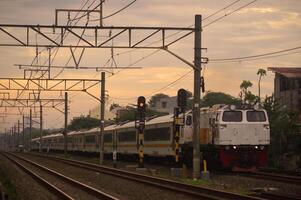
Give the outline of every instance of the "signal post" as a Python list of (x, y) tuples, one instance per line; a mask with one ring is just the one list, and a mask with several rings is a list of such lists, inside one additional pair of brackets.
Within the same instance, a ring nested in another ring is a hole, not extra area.
[(137, 107), (138, 115), (139, 119), (135, 122), (136, 129), (138, 130), (138, 156), (139, 154), (138, 168), (144, 168), (144, 138), (145, 120), (146, 106), (146, 102), (145, 97), (141, 96), (139, 98), (138, 96)]
[(175, 168), (173, 168), (171, 169), (171, 173), (176, 176), (180, 176), (182, 172), (181, 166), (180, 155), (180, 147), (179, 143), (180, 139), (180, 135), (181, 127), (183, 127), (185, 122), (185, 112), (187, 104), (187, 94), (186, 90), (182, 89), (181, 89), (178, 91), (177, 102), (178, 107), (175, 107), (174, 110), (174, 123), (173, 121), (174, 126), (173, 133), (174, 137), (174, 141), (175, 161)]

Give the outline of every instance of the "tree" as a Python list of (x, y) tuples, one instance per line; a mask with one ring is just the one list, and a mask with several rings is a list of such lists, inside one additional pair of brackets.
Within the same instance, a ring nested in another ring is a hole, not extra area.
[[(136, 120), (137, 116), (137, 110), (136, 108), (131, 106), (128, 106), (126, 107), (127, 111), (122, 113), (119, 117), (119, 119), (117, 119), (117, 122), (132, 121)], [(144, 116), (148, 117), (155, 116), (161, 116), (166, 115), (169, 113), (160, 112), (153, 110), (149, 108), (146, 108), (146, 115)]]
[(121, 107), (120, 105), (116, 103), (112, 103), (110, 106), (110, 109), (109, 110), (111, 111), (116, 108)]
[(214, 92), (208, 91), (204, 96), (201, 102), (201, 105), (205, 107), (207, 106), (211, 106), (217, 104), (226, 104), (230, 105), (231, 104), (235, 104), (239, 103), (239, 99), (236, 98), (228, 94), (227, 94), (220, 92)]
[(244, 91), (245, 92), (247, 92), (249, 87), (252, 87), (253, 86), (252, 82), (248, 81), (250, 80), (246, 81), (248, 80), (243, 80), (243, 81), (240, 85), (240, 89)]
[(86, 129), (98, 127), (100, 126), (100, 120), (95, 118), (88, 117), (82, 116), (78, 117), (73, 118), (69, 126), (68, 125), (68, 130), (75, 130)]
[(240, 84), (240, 88), (241, 90), (240, 95), (241, 101), (248, 101), (253, 102), (257, 99), (256, 96), (251, 93), (251, 91), (248, 91), (248, 88), (252, 87), (253, 85), (251, 81), (247, 80), (242, 80), (244, 81)]
[[(289, 110), (284, 106), (278, 103), (278, 100), (273, 97), (275, 96), (269, 96), (271, 97), (266, 97), (262, 103), (263, 107), (267, 111), (270, 124), (271, 144), (269, 149), (270, 157), (270, 162), (277, 162), (282, 154), (288, 152), (288, 145), (289, 137), (297, 132), (298, 128), (297, 127), (297, 113), (293, 111)], [(272, 165), (277, 165), (277, 163), (272, 163)]]
[(157, 102), (161, 99), (163, 98), (170, 97), (167, 95), (162, 93), (158, 93), (158, 94), (153, 95), (151, 98), (148, 103), (150, 107), (155, 107)]
[(260, 85), (262, 76), (266, 76), (267, 74), (266, 70), (262, 69), (258, 69), (257, 74), (258, 76), (259, 74), (258, 87), (258, 97), (260, 102), (261, 96), (261, 89)]

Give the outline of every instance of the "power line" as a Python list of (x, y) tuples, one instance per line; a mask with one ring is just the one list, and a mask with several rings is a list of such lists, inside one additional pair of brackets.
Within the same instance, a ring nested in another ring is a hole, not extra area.
[[(219, 13), (224, 10), (234, 5), (240, 1), (242, 0), (237, 0), (233, 2), (226, 6), (211, 14), (204, 18), (202, 21), (204, 21)], [(139, 50), (137, 49), (131, 49), (133, 50), (129, 50), (118, 53), (117, 53), (113, 56), (117, 56), (133, 52)], [(182, 32), (181, 30), (179, 31), (178, 31), (167, 36), (164, 38), (166, 39), (170, 38)], [(154, 41), (152, 42), (144, 46), (146, 46), (146, 47), (162, 41), (162, 39), (158, 39), (160, 40)], [(191, 25), (186, 28), (190, 28), (194, 26), (194, 24)]]
[[(210, 59), (209, 62), (218, 62), (231, 61), (235, 61), (239, 60), (241, 61), (247, 59), (258, 58), (267, 56), (272, 55), (288, 52), (293, 51), (299, 49), (301, 49), (301, 46), (299, 46), (297, 47), (291, 48), (278, 51), (271, 52), (260, 54), (248, 56), (239, 57), (227, 58), (214, 59)], [(279, 56), (281, 56), (280, 54)]]
[(175, 80), (161, 88), (157, 90), (156, 90), (151, 93), (145, 96), (149, 97), (156, 93), (161, 91), (173, 85), (179, 81), (183, 79), (191, 73), (193, 72), (193, 70), (189, 70), (191, 71), (187, 72)]
[(217, 22), (222, 19), (233, 14), (234, 13), (252, 4), (256, 2), (258, 0), (254, 0), (250, 2), (230, 12), (225, 14), (225, 15), (222, 16), (203, 26), (203, 28), (207, 27), (216, 22)]
[[(90, 13), (95, 10), (101, 5), (104, 3), (104, 0), (102, 1), (96, 6), (91, 10), (88, 9), (91, 7), (89, 7), (83, 12), (87, 12), (86, 13), (79, 17), (76, 17), (69, 21), (72, 21), (79, 20), (86, 16)], [(91, 4), (94, 4), (95, 0), (94, 2)], [(82, 8), (81, 11), (83, 11)]]
[(90, 21), (98, 21), (109, 18), (121, 12), (136, 2), (138, 0), (133, 0), (133, 1), (125, 6), (119, 10), (107, 16), (100, 18), (102, 19), (96, 19)]
[(224, 7), (213, 13), (203, 19), (202, 21), (204, 21), (221, 12), (222, 11), (227, 9), (228, 8), (241, 1), (242, 0), (237, 0), (231, 3), (225, 7)]

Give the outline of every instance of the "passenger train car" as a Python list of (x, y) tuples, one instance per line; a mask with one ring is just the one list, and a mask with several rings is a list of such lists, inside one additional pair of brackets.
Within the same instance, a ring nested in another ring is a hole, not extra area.
[[(236, 108), (235, 106), (221, 105), (217, 105), (210, 107), (201, 109), (200, 140), (201, 150), (203, 157), (211, 163), (211, 160), (225, 168), (235, 169), (253, 169), (267, 164), (267, 148), (270, 142), (269, 123), (266, 111), (259, 108)], [(174, 130), (173, 115), (167, 115), (165, 116), (157, 117), (146, 121), (144, 137), (144, 155), (151, 157), (173, 157), (175, 154), (173, 128)], [(104, 153), (111, 154), (115, 151), (120, 155), (137, 155), (138, 141), (138, 136), (135, 127), (135, 122), (124, 122), (126, 123), (112, 125), (105, 127), (104, 136)], [(99, 151), (98, 137), (99, 127), (88, 130), (73, 131), (68, 133), (68, 151), (95, 152)], [(191, 162), (192, 158), (192, 114), (190, 110), (185, 115), (184, 125), (181, 129), (180, 134), (180, 148), (182, 160), (187, 163)], [(63, 134), (59, 134), (49, 135), (42, 138), (42, 148), (50, 150), (63, 150), (64, 146)], [(32, 146), (36, 149), (39, 147), (40, 139), (36, 138), (32, 140)]]

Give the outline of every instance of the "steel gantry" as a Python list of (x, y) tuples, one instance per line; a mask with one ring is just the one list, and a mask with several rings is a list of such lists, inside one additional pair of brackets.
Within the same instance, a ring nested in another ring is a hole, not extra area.
[[(166, 49), (171, 45), (195, 32), (195, 28), (167, 27), (153, 27), (107, 26), (108, 27), (100, 26), (78, 26), (44, 25), (26, 25), (4, 24), (0, 24), (0, 32), (7, 36), (6, 41), (0, 40), (0, 46), (30, 47), (46, 47), (50, 48), (55, 47), (61, 47), (68, 48), (72, 47), (83, 48), (130, 48), (153, 49)], [(173, 33), (177, 31), (185, 32), (185, 34), (172, 40), (166, 40), (169, 32)], [(108, 31), (110, 30), (115, 32), (108, 39), (100, 40), (98, 36), (103, 31)], [(68, 40), (63, 37), (66, 34), (72, 35), (80, 41), (79, 45), (74, 45), (74, 42)], [(114, 38), (116, 40), (124, 38), (125, 34), (128, 41), (125, 45), (123, 41), (118, 44), (115, 42), (113, 47), (110, 43)], [(146, 40), (155, 43), (152, 45), (143, 45)], [(79, 33), (85, 30), (89, 33), (89, 36), (82, 35)], [(56, 41), (57, 34), (60, 34), (60, 40)], [(41, 41), (36, 42), (36, 34)], [(54, 33), (51, 36), (47, 33), (52, 33)], [(158, 40), (161, 41), (157, 46)], [(13, 39), (11, 41), (7, 38)], [(134, 38), (140, 38), (138, 40)]]
[[(39, 117), (40, 119), (38, 123), (40, 124), (40, 146), (39, 150), (41, 153), (43, 144), (42, 140), (43, 134), (43, 108), (53, 108), (60, 112), (66, 116), (68, 115), (68, 102), (67, 94), (65, 94), (65, 99), (43, 99), (39, 98), (37, 99), (30, 99), (10, 98), (10, 96), (2, 98), (0, 98), (0, 108), (26, 108), (30, 108), (29, 121), (30, 119), (30, 135), (28, 145), (29, 143), (30, 145), (31, 137), (31, 130), (32, 124), (35, 120), (32, 120), (32, 108), (36, 108), (36, 104), (39, 104), (40, 115)], [(62, 111), (56, 107), (63, 104), (64, 102), (65, 107), (64, 111)], [(23, 118), (23, 132), (24, 130), (24, 123), (25, 117), (23, 113), (22, 112)], [(23, 145), (25, 144), (24, 131), (23, 133), (23, 138), (22, 136)], [(18, 128), (20, 124), (18, 119), (18, 121)], [(29, 149), (31, 149), (31, 146), (29, 145)], [(66, 125), (64, 129), (67, 129)], [(20, 136), (18, 131), (18, 137)]]
[(56, 107), (60, 105), (64, 102), (64, 99), (24, 99), (16, 98), (18, 99), (6, 98), (0, 98), (0, 107), (35, 107), (36, 104), (42, 105), (44, 107), (48, 106), (49, 107)]
[(30, 91), (53, 91), (60, 92), (67, 91), (84, 92), (88, 94), (100, 102), (100, 98), (96, 96), (89, 92), (89, 90), (90, 90), (100, 84), (101, 84), (102, 81), (97, 79), (41, 79), (33, 78), (29, 79), (19, 78), (0, 78), (0, 90), (23, 91), (29, 90)]

